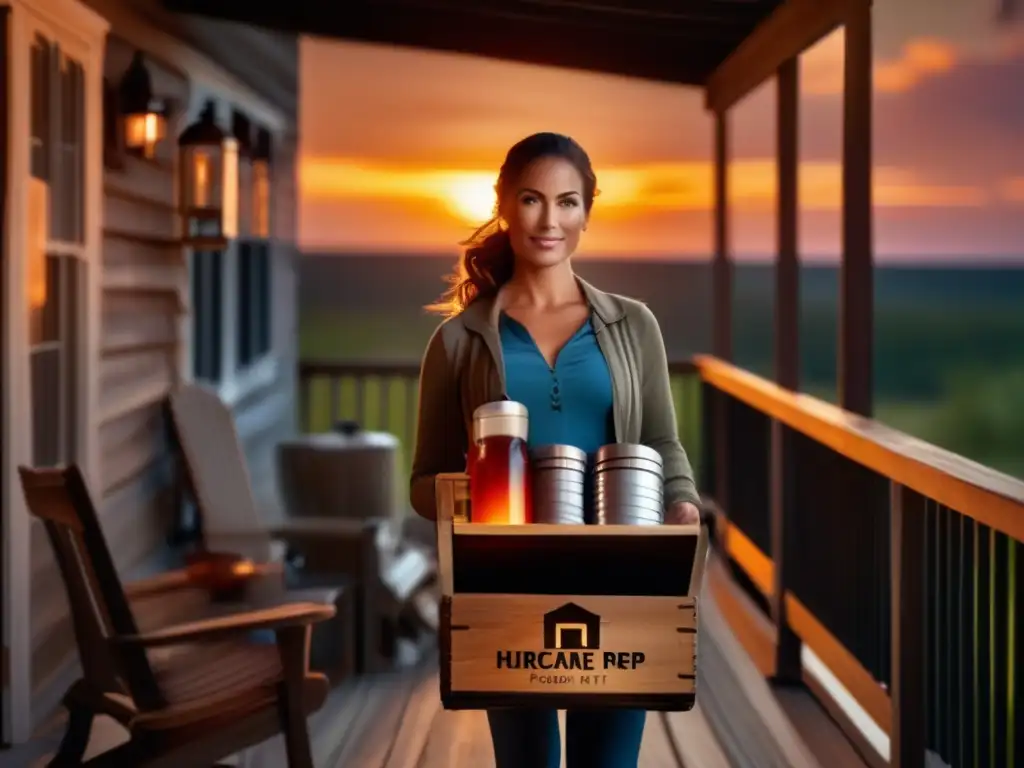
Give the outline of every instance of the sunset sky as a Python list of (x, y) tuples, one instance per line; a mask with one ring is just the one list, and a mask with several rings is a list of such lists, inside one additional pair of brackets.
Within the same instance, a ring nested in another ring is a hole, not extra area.
[[(553, 130), (574, 136), (592, 156), (601, 190), (581, 253), (592, 256), (706, 258), (711, 246), (711, 121), (703, 110), (700, 90), (616, 77), (444, 54), (307, 38), (302, 47), (301, 241), (308, 250), (435, 252), (450, 250), (489, 212), (497, 170), (509, 145), (535, 130)], [(977, 258), (989, 262), (1024, 262), (1024, 25), (998, 27), (995, 21), (996, 0), (875, 0), (875, 170), (876, 246), (880, 260)], [(842, 34), (825, 39), (801, 60), (801, 249), (807, 258), (832, 258), (838, 251), (841, 124)], [(774, 248), (774, 89), (771, 83), (744, 101), (733, 115), (733, 242), (738, 258), (761, 258)]]

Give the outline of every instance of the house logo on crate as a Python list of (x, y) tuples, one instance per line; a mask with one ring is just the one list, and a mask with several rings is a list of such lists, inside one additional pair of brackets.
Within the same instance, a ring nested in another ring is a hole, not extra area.
[(561, 671), (634, 670), (644, 664), (646, 657), (643, 652), (635, 651), (601, 650), (601, 616), (570, 602), (543, 614), (543, 650), (498, 649), (496, 653), (496, 668), (512, 670), (537, 670), (532, 676), (541, 682), (571, 682), (571, 675), (546, 675), (541, 673), (548, 671)]
[(600, 616), (570, 602), (545, 614), (543, 619), (544, 641), (544, 648), (552, 650), (595, 650), (600, 648)]

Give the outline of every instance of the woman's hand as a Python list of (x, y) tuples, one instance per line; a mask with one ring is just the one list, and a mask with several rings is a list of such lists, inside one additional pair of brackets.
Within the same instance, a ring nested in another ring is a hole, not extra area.
[(674, 525), (695, 525), (700, 523), (700, 515), (698, 507), (690, 502), (680, 501), (672, 504), (667, 510), (665, 518), (665, 524)]

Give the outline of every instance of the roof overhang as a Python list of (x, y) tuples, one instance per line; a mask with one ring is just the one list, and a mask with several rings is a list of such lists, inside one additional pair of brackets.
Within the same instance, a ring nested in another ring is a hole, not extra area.
[(292, 0), (282, 3), (257, 3), (250, 0), (161, 0), (168, 10), (234, 21), (284, 32), (465, 54), (632, 77), (677, 84), (707, 87), (706, 104), (713, 111), (724, 111), (772, 76), (783, 62), (798, 55), (844, 22), (852, 9), (870, 5), (871, 0), (348, 0)]

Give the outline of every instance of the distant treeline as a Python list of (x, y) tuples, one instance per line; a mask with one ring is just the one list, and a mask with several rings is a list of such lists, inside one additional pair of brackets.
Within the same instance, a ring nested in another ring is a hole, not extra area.
[[(954, 379), (962, 383), (966, 378), (1024, 368), (1024, 268), (925, 267), (887, 266), (875, 270), (875, 385), (878, 398), (920, 400), (942, 396)], [(304, 354), (417, 359), (438, 320), (421, 309), (444, 289), (443, 276), (450, 270), (455, 256), (319, 254), (302, 257), (300, 279)], [(711, 335), (711, 276), (708, 262), (580, 261), (576, 264), (580, 274), (600, 288), (645, 300), (660, 320), (670, 358), (678, 359), (709, 350)], [(801, 352), (803, 384), (809, 389), (826, 390), (834, 387), (837, 328), (838, 269), (832, 266), (810, 265), (801, 270)], [(734, 338), (737, 363), (770, 376), (773, 350), (773, 267), (762, 264), (738, 264), (735, 271)]]

